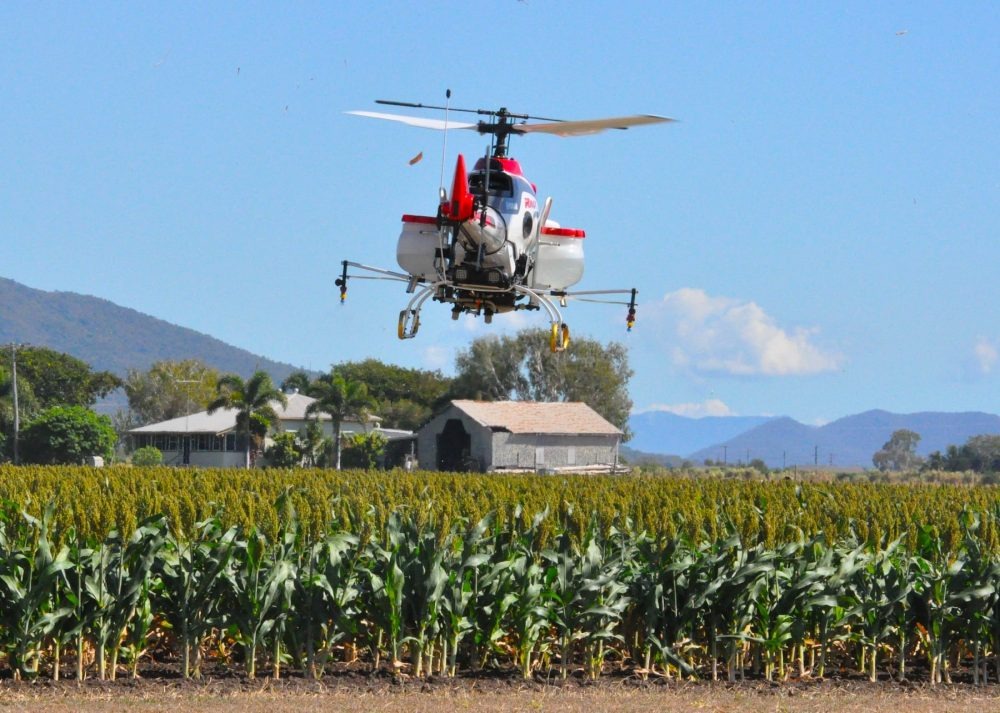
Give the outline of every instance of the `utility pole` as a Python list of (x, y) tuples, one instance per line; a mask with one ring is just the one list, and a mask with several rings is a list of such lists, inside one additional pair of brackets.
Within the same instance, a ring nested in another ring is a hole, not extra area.
[(724, 453), (724, 466), (728, 464), (727, 453), (727, 451), (728, 447), (724, 445), (723, 447)]
[(818, 449), (819, 451), (818, 445), (814, 447), (814, 465), (818, 467)]

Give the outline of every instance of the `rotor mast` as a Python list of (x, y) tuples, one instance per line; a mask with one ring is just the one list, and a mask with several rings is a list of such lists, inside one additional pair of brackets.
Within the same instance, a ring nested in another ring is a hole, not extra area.
[(490, 118), (486, 120), (477, 121), (476, 129), (480, 135), (491, 135), (495, 137), (492, 153), (492, 158), (503, 158), (507, 157), (508, 139), (510, 135), (521, 135), (525, 133), (516, 122), (525, 122), (529, 120), (540, 120), (554, 122), (560, 122), (561, 120), (522, 114), (516, 114), (503, 107), (498, 110), (486, 110), (482, 109), (474, 110), (389, 100), (374, 100), (378, 104), (413, 108), (437, 110), (448, 110), (455, 112), (473, 113)]
[(508, 136), (512, 134), (523, 134), (524, 132), (518, 129), (513, 120), (517, 119), (526, 120), (531, 117), (525, 115), (511, 114), (506, 108), (502, 107), (497, 112), (480, 112), (489, 115), (495, 120), (490, 122), (482, 121), (478, 122), (478, 133), (483, 134), (491, 134), (495, 137), (492, 158), (505, 158), (507, 154)]

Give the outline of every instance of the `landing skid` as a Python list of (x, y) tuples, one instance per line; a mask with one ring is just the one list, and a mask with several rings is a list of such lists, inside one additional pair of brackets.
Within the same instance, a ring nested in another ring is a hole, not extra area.
[[(400, 340), (415, 338), (419, 330), (421, 309), (428, 299), (454, 304), (453, 318), (457, 318), (463, 311), (482, 315), (488, 324), (496, 310), (490, 308), (489, 295), (513, 294), (528, 298), (527, 302), (502, 311), (513, 311), (521, 309), (544, 309), (550, 321), (550, 350), (555, 353), (566, 351), (570, 342), (570, 331), (561, 314), (560, 307), (565, 307), (569, 297), (589, 301), (628, 305), (629, 311), (627, 322), (630, 331), (635, 319), (636, 289), (569, 292), (559, 291), (544, 291), (517, 284), (506, 287), (493, 287), (488, 285), (456, 283), (450, 280), (429, 281), (423, 278), (349, 261), (342, 261), (342, 275), (334, 282), (340, 289), (340, 302), (346, 301), (348, 278), (397, 281), (407, 283), (407, 292), (414, 294), (399, 315), (396, 334)], [(629, 302), (587, 299), (587, 296), (612, 295), (631, 295)], [(347, 274), (350, 266), (373, 274), (369, 275)]]

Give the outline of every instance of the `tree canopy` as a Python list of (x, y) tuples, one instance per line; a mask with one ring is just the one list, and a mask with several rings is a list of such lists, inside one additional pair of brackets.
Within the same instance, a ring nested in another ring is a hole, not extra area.
[(94, 372), (86, 362), (71, 356), (43, 347), (28, 346), (19, 348), (16, 355), (19, 393), (24, 382), (29, 383), (40, 410), (55, 406), (73, 406), (90, 407), (97, 401), (123, 385), (121, 379), (109, 372)]
[(128, 371), (124, 385), (130, 409), (140, 425), (162, 421), (205, 409), (217, 394), (216, 385), (220, 376), (218, 370), (197, 359), (189, 359), (180, 361), (165, 360), (156, 362), (145, 372), (133, 368)]
[(86, 457), (96, 455), (110, 462), (117, 437), (108, 416), (98, 415), (86, 408), (75, 406), (56, 406), (45, 410), (21, 431), (21, 454), (24, 462), (44, 464), (80, 464)]
[(982, 434), (970, 438), (961, 446), (949, 445), (944, 455), (939, 450), (928, 456), (927, 467), (933, 469), (959, 472), (964, 471), (972, 471), (980, 473), (995, 473), (1000, 472), (1000, 435)]
[(908, 429), (901, 429), (893, 432), (890, 438), (873, 457), (873, 464), (881, 471), (891, 470), (896, 471), (910, 470), (919, 466), (922, 460), (916, 453), (917, 445), (921, 439), (920, 435)]
[(381, 417), (383, 427), (415, 430), (425, 423), (444, 399), (452, 383), (451, 379), (436, 371), (407, 368), (389, 364), (373, 358), (357, 362), (346, 362), (334, 365), (331, 370), (348, 382), (364, 383), (372, 400), (371, 410)]
[(628, 393), (628, 382), (633, 373), (628, 363), (627, 349), (622, 345), (614, 342), (604, 345), (593, 339), (575, 338), (563, 353), (551, 353), (548, 330), (525, 329), (512, 336), (489, 336), (476, 339), (456, 356), (456, 375), (449, 397), (454, 398), (469, 398), (487, 400), (576, 401), (584, 402), (628, 435), (627, 425), (632, 403)]

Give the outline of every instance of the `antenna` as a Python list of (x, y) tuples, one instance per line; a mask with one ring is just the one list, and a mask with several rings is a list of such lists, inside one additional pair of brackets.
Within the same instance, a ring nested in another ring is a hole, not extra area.
[(443, 132), (442, 155), (441, 160), (441, 168), (439, 186), (439, 196), (444, 196), (444, 186), (443, 179), (445, 167), (446, 154), (448, 114), (450, 105), (451, 90), (446, 88), (446, 103), (444, 108), (445, 114), (445, 129)]

